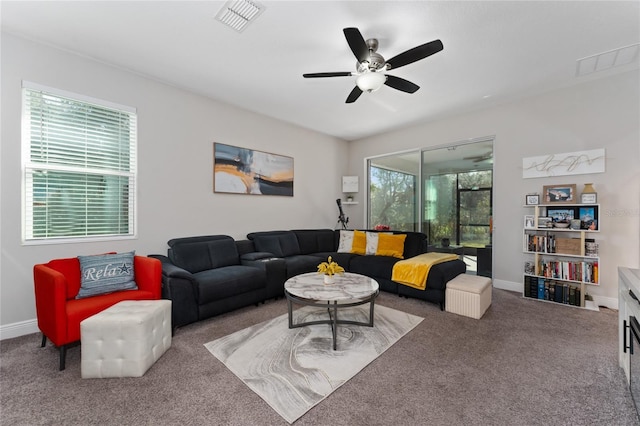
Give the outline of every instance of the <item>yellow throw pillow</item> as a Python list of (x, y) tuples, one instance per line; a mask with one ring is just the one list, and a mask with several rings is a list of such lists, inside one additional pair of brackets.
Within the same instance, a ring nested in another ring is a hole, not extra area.
[(366, 253), (366, 233), (362, 231), (354, 231), (351, 253), (363, 255)]
[(398, 258), (403, 259), (404, 243), (406, 238), (406, 234), (391, 234), (381, 233), (378, 237), (378, 247), (377, 245), (376, 255), (385, 256), (390, 256)]

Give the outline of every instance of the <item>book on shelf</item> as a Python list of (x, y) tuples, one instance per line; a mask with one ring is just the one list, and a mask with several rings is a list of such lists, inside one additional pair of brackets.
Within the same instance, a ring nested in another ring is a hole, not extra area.
[[(580, 247), (580, 239), (576, 238), (563, 238), (552, 235), (539, 235), (532, 233), (527, 233), (525, 236), (525, 251), (531, 252), (555, 254), (563, 254), (579, 256), (581, 252)], [(593, 239), (585, 239), (584, 255), (587, 257), (598, 257), (598, 243)]]
[(562, 304), (566, 304), (576, 306), (581, 306), (581, 290), (580, 286), (575, 285), (557, 280), (547, 279), (542, 277), (528, 276), (524, 276), (524, 297), (541, 300), (545, 300)]
[(580, 281), (592, 284), (598, 284), (598, 260), (593, 260), (573, 261), (549, 259), (540, 259), (538, 267), (539, 275), (543, 277), (571, 281)]
[(545, 290), (545, 282), (544, 278), (540, 277), (539, 279), (538, 277), (537, 295), (537, 298), (540, 299), (544, 300)]
[(546, 235), (526, 234), (526, 251), (532, 252), (549, 253), (555, 253), (555, 236), (551, 235)]
[(563, 293), (563, 288), (562, 283), (556, 282), (554, 282), (555, 294), (554, 301), (558, 303), (563, 303), (563, 298), (564, 300)]
[(550, 297), (551, 294), (550, 289), (551, 285), (549, 280), (545, 280), (545, 300), (551, 300)]

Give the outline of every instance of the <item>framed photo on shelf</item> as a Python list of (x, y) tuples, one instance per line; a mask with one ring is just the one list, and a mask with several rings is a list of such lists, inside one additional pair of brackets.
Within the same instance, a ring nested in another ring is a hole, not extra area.
[(579, 218), (581, 222), (581, 229), (594, 230), (598, 230), (598, 224), (597, 209), (593, 207), (579, 207)]
[(538, 217), (538, 228), (548, 228), (552, 227), (552, 219), (549, 217)]
[(576, 184), (563, 184), (561, 185), (546, 185), (543, 187), (544, 201), (547, 203), (576, 203)]
[(575, 209), (571, 207), (561, 208), (553, 208), (549, 207), (551, 208), (547, 208), (547, 216), (552, 218), (553, 222), (557, 222), (561, 221), (565, 222), (569, 222), (570, 220), (575, 218), (576, 213)]
[(537, 194), (527, 194), (525, 198), (525, 204), (528, 205), (536, 205), (540, 204), (539, 195)]
[(597, 194), (595, 193), (585, 193), (581, 194), (581, 203), (584, 204), (593, 204), (597, 203)]
[(534, 228), (535, 228), (535, 222), (534, 215), (525, 215), (524, 218), (524, 228), (529, 228), (527, 229)]

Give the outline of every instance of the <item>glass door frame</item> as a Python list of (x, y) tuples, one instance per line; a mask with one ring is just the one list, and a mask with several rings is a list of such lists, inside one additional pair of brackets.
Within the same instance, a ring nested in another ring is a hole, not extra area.
[[(416, 175), (414, 193), (416, 210), (415, 214), (417, 222), (414, 226), (418, 232), (425, 232), (425, 207), (427, 200), (423, 192), (424, 182), (424, 154), (430, 151), (443, 150), (454, 150), (458, 147), (462, 147), (466, 145), (487, 142), (491, 142), (491, 153), (493, 153), (493, 146), (495, 139), (495, 135), (476, 138), (457, 143), (445, 145), (441, 145), (427, 148), (415, 149), (369, 157), (366, 157), (364, 166), (367, 185), (366, 188), (366, 200), (364, 216), (366, 227), (370, 228), (376, 224), (371, 224), (371, 165), (378, 159), (403, 155), (418, 154), (419, 158), (417, 166), (418, 170)], [(457, 227), (457, 239), (459, 242), (459, 196), (456, 207), (458, 216), (456, 219)], [(491, 187), (490, 206), (492, 212), (493, 207), (493, 193)], [(490, 239), (492, 239), (491, 224), (491, 219), (489, 226), (490, 230)], [(490, 170), (494, 169), (492, 164)]]
[[(466, 224), (463, 226), (487, 227), (488, 229), (489, 241), (488, 245), (492, 245), (492, 235), (491, 222), (493, 202), (493, 187), (467, 188), (459, 188), (458, 186), (457, 193), (456, 224), (456, 245), (461, 245), (462, 240), (461, 237), (462, 233), (461, 228), (463, 225), (461, 223), (461, 193), (475, 193), (489, 191), (489, 223), (485, 224)], [(492, 174), (492, 182), (493, 180), (493, 172)]]

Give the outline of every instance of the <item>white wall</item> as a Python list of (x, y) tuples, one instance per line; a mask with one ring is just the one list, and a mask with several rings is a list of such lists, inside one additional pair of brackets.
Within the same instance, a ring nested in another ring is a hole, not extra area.
[[(341, 195), (341, 176), (347, 174), (346, 163), (347, 143), (343, 141), (245, 111), (96, 62), (2, 33), (1, 55), (1, 109), (0, 186), (1, 190), (0, 323), (1, 338), (11, 337), (27, 330), (35, 331), (33, 320), (35, 316), (32, 275), (33, 265), (57, 258), (111, 251), (136, 250), (138, 254), (166, 253), (166, 243), (170, 238), (194, 235), (226, 234), (241, 240), (250, 231), (302, 228), (334, 228), (338, 214), (335, 199)], [(25, 246), (21, 244), (21, 174), (20, 163), (21, 141), (21, 80), (27, 80), (52, 87), (135, 107), (138, 112), (139, 179), (138, 184), (138, 239), (125, 241)], [(271, 152), (294, 157), (294, 197), (255, 196), (212, 193), (213, 141)]]
[[(335, 201), (341, 194), (341, 175), (359, 175), (361, 184), (357, 205), (344, 208), (352, 227), (364, 226), (364, 157), (451, 143), (494, 134), (495, 175), (494, 212), (494, 283), (501, 288), (522, 289), (522, 223), (524, 195), (550, 183), (594, 183), (601, 206), (601, 287), (591, 289), (598, 302), (611, 306), (616, 304), (617, 266), (640, 267), (640, 112), (638, 71), (622, 74), (521, 101), (348, 143), (239, 109), (93, 61), (4, 34), (2, 36), (1, 55), (0, 238), (0, 339), (35, 330), (32, 273), (33, 265), (50, 259), (109, 251), (136, 250), (139, 254), (165, 253), (167, 239), (181, 236), (223, 233), (238, 239), (255, 230), (334, 227), (338, 216)], [(135, 107), (139, 115), (138, 239), (118, 242), (25, 246), (21, 244), (20, 130), (21, 108), (20, 87), (22, 79)], [(213, 194), (212, 189), (212, 143), (216, 141), (295, 157), (295, 197), (277, 197)], [(605, 147), (607, 151), (606, 174), (522, 180), (521, 163), (522, 157)]]
[[(588, 291), (595, 296), (596, 302), (611, 307), (617, 307), (617, 269), (618, 265), (637, 268), (640, 264), (640, 105), (639, 72), (636, 70), (500, 106), (494, 107), (448, 119), (416, 126), (350, 143), (349, 154), (349, 167), (364, 183), (364, 163), (366, 157), (386, 153), (453, 143), (494, 134), (494, 210), (493, 263), (494, 285), (522, 292), (522, 270), (525, 257), (522, 253), (522, 237), (523, 215), (534, 213), (523, 207), (525, 194), (532, 192), (542, 193), (542, 185), (576, 183), (579, 193), (586, 182), (593, 182), (601, 205), (600, 216), (600, 251), (601, 285), (597, 287), (589, 286)], [(598, 174), (526, 179), (522, 179), (522, 158), (533, 156), (593, 149), (606, 148), (606, 172)], [(364, 222), (365, 212), (362, 203), (350, 211), (355, 227)]]

